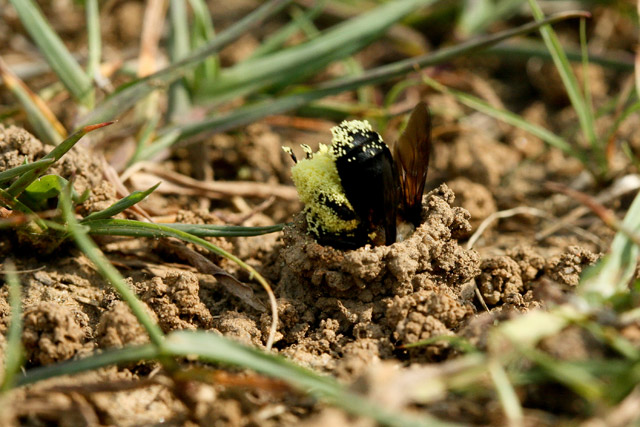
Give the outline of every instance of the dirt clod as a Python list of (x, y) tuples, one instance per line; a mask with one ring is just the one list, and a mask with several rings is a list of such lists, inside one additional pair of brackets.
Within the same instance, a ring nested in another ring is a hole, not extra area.
[(545, 271), (549, 278), (570, 287), (574, 287), (579, 283), (580, 275), (584, 268), (592, 264), (598, 259), (598, 255), (582, 247), (576, 246), (569, 246), (563, 253), (550, 259), (545, 267)]
[(145, 330), (139, 323), (127, 304), (121, 301), (116, 301), (110, 309), (103, 313), (97, 326), (97, 332), (96, 336), (98, 344), (101, 348), (122, 347), (128, 344), (141, 344), (148, 341), (148, 337)]
[(153, 310), (156, 314), (161, 328), (166, 332), (178, 329), (210, 328), (212, 324), (212, 316), (206, 306), (201, 302), (199, 294), (200, 287), (197, 276), (190, 272), (169, 272), (164, 278), (156, 277), (148, 281), (137, 283), (136, 287), (142, 298)]
[(475, 183), (464, 177), (459, 177), (447, 183), (447, 184), (454, 192), (456, 196), (455, 206), (459, 206), (470, 212), (470, 221), (471, 225), (474, 230), (490, 215), (497, 211), (496, 203), (492, 194), (485, 186)]
[(46, 365), (72, 358), (84, 347), (85, 333), (76, 319), (77, 314), (65, 306), (51, 302), (43, 302), (25, 311), (24, 318), (23, 344), (25, 348), (29, 362), (38, 365)]
[(483, 260), (481, 267), (482, 271), (480, 275), (477, 279), (478, 286), (485, 301), (488, 305), (493, 306), (506, 302), (506, 299), (512, 295), (519, 294), (523, 291), (523, 284), (521, 276), (521, 271), (518, 263), (508, 256), (499, 256)]

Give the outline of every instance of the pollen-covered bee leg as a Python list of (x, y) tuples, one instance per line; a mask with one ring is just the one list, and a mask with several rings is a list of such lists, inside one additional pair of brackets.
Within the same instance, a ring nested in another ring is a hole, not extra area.
[(291, 157), (295, 164), (296, 163), (297, 165), (297, 159), (291, 148), (283, 145), (282, 150)]
[(319, 193), (317, 197), (319, 203), (327, 207), (333, 211), (337, 216), (339, 218), (345, 221), (353, 220), (357, 218), (355, 212), (345, 205), (338, 204), (338, 203), (330, 199), (327, 195), (323, 193)]
[(305, 153), (307, 159), (311, 159), (313, 156), (313, 152), (310, 146), (306, 144), (301, 144), (301, 147)]

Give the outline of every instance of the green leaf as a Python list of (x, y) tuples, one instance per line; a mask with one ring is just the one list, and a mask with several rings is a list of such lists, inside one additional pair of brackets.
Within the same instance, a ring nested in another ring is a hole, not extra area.
[[(543, 43), (532, 40), (516, 40), (502, 43), (487, 49), (486, 53), (498, 55), (503, 58), (509, 60), (520, 60), (525, 61), (530, 58), (541, 58), (547, 60), (551, 60), (552, 56)], [(616, 52), (616, 55), (604, 53), (605, 54), (589, 54), (590, 62), (613, 70), (626, 72), (633, 71), (634, 67), (632, 58), (620, 54), (620, 52)], [(581, 52), (574, 49), (566, 49), (567, 58), (571, 61), (578, 62), (582, 60)]]
[(541, 351), (534, 348), (521, 348), (520, 351), (528, 358), (540, 366), (549, 377), (571, 389), (588, 401), (601, 398), (603, 396), (605, 385), (603, 381), (591, 373), (579, 364), (568, 361), (564, 361), (556, 359)]
[(237, 257), (204, 239), (174, 228), (159, 224), (154, 224), (131, 220), (120, 220), (113, 219), (100, 221), (109, 221), (111, 224), (106, 227), (95, 224), (97, 221), (90, 221), (83, 224), (89, 228), (89, 233), (98, 234), (132, 236), (156, 237), (173, 237), (202, 247), (214, 253), (230, 260), (248, 272), (251, 276), (257, 280), (267, 293), (271, 302), (272, 316), (273, 321), (267, 342), (267, 348), (270, 349), (273, 342), (276, 331), (276, 325), (278, 317), (275, 297), (269, 283), (251, 266), (247, 264)]
[(484, 31), (492, 24), (499, 21), (507, 19), (518, 11), (524, 1), (525, 0), (466, 0), (462, 6), (460, 15), (457, 26), (458, 31), (463, 35), (473, 35), (478, 34)]
[(20, 200), (27, 205), (34, 211), (41, 211), (47, 209), (49, 205), (49, 200), (54, 198), (57, 200), (60, 194), (69, 184), (67, 180), (57, 175), (44, 175), (37, 179), (30, 184), (20, 196)]
[(135, 191), (111, 205), (102, 211), (94, 212), (82, 219), (79, 223), (84, 223), (88, 221), (92, 221), (110, 218), (118, 214), (140, 202), (143, 200), (156, 189), (161, 184), (159, 183), (144, 191)]
[(510, 425), (522, 425), (523, 417), (522, 406), (515, 390), (504, 368), (497, 359), (489, 360), (488, 367), (488, 371), (493, 382), (503, 409)]
[(133, 164), (139, 161), (152, 159), (153, 158), (164, 150), (169, 148), (178, 141), (181, 133), (177, 130), (159, 134), (149, 145), (143, 145), (143, 140), (141, 139), (138, 144), (137, 149), (129, 163)]
[(278, 224), (270, 226), (252, 227), (222, 225), (192, 224), (174, 223), (172, 224), (164, 224), (165, 226), (179, 230), (200, 237), (244, 237), (262, 235), (281, 231), (285, 224)]
[(246, 33), (251, 28), (258, 25), (265, 19), (281, 10), (290, 0), (272, 0), (267, 2), (238, 22), (219, 34), (207, 45), (193, 52), (187, 57), (153, 74), (126, 84), (81, 120), (82, 125), (106, 120), (110, 120), (127, 111), (139, 101), (154, 91), (162, 88), (184, 77), (186, 73), (204, 60)]
[(86, 107), (92, 107), (94, 95), (90, 80), (65, 46), (60, 38), (51, 27), (37, 5), (33, 0), (9, 0), (15, 9), (22, 23), (33, 39), (51, 67), (71, 94)]

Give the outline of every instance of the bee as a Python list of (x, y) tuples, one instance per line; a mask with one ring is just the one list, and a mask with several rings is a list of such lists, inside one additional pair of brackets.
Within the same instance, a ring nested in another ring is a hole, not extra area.
[(282, 148), (293, 158), (292, 177), (300, 198), (305, 205), (305, 213), (309, 230), (319, 243), (345, 249), (353, 249), (367, 244), (380, 245), (389, 245), (397, 241), (399, 223), (407, 222), (416, 227), (420, 224), (422, 199), (429, 161), (431, 145), (431, 119), (427, 105), (421, 101), (413, 110), (406, 128), (393, 147), (393, 154), (382, 138), (367, 121), (345, 121), (332, 129), (332, 146), (320, 144), (318, 151), (314, 153), (309, 146), (302, 145), (307, 157), (299, 162), (289, 147)]

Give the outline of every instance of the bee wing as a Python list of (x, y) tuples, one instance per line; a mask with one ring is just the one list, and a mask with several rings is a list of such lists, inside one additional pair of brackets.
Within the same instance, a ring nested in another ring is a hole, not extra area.
[(428, 169), (431, 146), (431, 115), (425, 102), (419, 102), (412, 112), (406, 128), (393, 148), (393, 155), (398, 172), (401, 187), (402, 213), (405, 218), (417, 225), (420, 221), (421, 203)]

